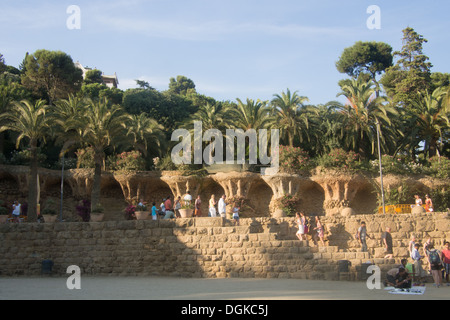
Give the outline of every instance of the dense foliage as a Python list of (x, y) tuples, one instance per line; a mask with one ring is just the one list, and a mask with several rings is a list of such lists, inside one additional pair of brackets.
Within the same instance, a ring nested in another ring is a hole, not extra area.
[(193, 120), (202, 121), (204, 132), (209, 129), (220, 129), (225, 136), (226, 129), (280, 129), (280, 163), (282, 172), (298, 172), (308, 170), (316, 166), (353, 171), (362, 169), (374, 172), (378, 170), (378, 132), (384, 170), (389, 173), (422, 173), (444, 178), (450, 177), (450, 120), (450, 73), (431, 72), (432, 65), (422, 48), (428, 41), (409, 26), (403, 32), (403, 47), (395, 53), (390, 45), (377, 42), (356, 42), (354, 46), (344, 49), (336, 64), (337, 70), (347, 76), (338, 83), (342, 90), (336, 94), (345, 98), (347, 103), (327, 102), (322, 105), (309, 105), (307, 97), (289, 90), (273, 95), (273, 101), (250, 100), (219, 101), (198, 93), (194, 81), (183, 76), (170, 79), (168, 91), (157, 91), (146, 81), (136, 80), (136, 87), (124, 91), (106, 86), (102, 81), (100, 70), (90, 70), (84, 78), (68, 54), (57, 51), (39, 50), (32, 54), (27, 54), (19, 68), (7, 65), (7, 60), (0, 53), (0, 163), (28, 165), (36, 172), (36, 167), (61, 168), (62, 161), (70, 167), (95, 168), (95, 177), (91, 207), (97, 205), (101, 170), (150, 170), (181, 169), (170, 162), (170, 153), (176, 142), (170, 142), (172, 132), (178, 128), (193, 129)]

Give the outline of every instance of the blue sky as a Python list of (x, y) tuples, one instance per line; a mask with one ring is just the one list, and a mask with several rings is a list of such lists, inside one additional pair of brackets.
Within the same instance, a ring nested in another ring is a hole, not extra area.
[[(401, 50), (402, 30), (409, 25), (429, 40), (424, 49), (434, 66), (434, 72), (450, 72), (448, 60), (450, 20), (448, 16), (450, 3), (445, 0), (414, 1), (318, 0), (314, 1), (294, 0), (145, 0), (37, 1), (3, 0), (0, 15), (0, 51), (9, 65), (18, 66), (27, 52), (32, 53), (39, 49), (62, 50), (84, 65), (100, 69), (106, 74), (117, 73), (121, 90), (136, 87), (135, 79), (146, 80), (157, 90), (167, 90), (170, 77), (184, 75), (194, 80), (198, 92), (219, 100), (252, 99), (271, 100), (273, 95), (289, 89), (309, 98), (313, 105), (335, 100), (339, 89), (337, 82), (346, 76), (336, 71), (335, 64), (343, 50), (358, 41), (380, 41), (388, 43), (396, 50)], [(371, 4), (381, 8), (381, 30), (370, 30), (365, 23), (370, 16), (366, 11)], [(81, 11), (81, 29), (69, 30), (65, 24), (70, 15), (66, 11), (70, 5), (77, 5)]]

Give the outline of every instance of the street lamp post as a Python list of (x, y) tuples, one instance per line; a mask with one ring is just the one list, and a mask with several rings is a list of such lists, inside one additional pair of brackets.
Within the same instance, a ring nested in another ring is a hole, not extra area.
[(378, 147), (379, 163), (379, 167), (381, 187), (382, 202), (383, 214), (385, 214), (386, 213), (385, 208), (385, 200), (384, 191), (383, 182), (382, 161), (381, 151), (380, 140), (380, 125), (378, 119), (376, 123), (377, 131), (377, 141)]

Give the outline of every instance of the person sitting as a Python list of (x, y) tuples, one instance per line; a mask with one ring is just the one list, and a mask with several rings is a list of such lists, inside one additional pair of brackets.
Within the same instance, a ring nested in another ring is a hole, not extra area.
[(411, 278), (405, 268), (400, 267), (398, 270), (398, 272), (394, 279), (395, 281), (395, 288), (406, 289), (407, 289), (411, 288), (412, 284)]

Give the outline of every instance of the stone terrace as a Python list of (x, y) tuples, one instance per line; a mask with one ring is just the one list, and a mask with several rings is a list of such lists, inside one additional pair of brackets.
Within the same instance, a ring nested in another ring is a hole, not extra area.
[[(325, 247), (315, 247), (311, 241), (298, 241), (295, 237), (294, 219), (288, 218), (263, 218), (241, 219), (241, 226), (232, 226), (229, 220), (218, 218), (204, 218), (150, 221), (116, 221), (92, 223), (75, 222), (47, 224), (29, 223), (0, 225), (0, 276), (31, 276), (40, 274), (42, 261), (50, 258), (54, 263), (53, 272), (58, 275), (66, 275), (67, 266), (74, 265), (80, 266), (82, 274), (102, 276), (159, 276), (224, 278), (229, 277), (290, 278), (332, 280), (359, 280), (364, 278), (360, 267), (369, 260), (386, 271), (405, 256), (410, 233), (415, 232), (419, 241), (430, 235), (438, 245), (450, 237), (449, 214), (380, 216), (325, 217), (321, 220), (326, 224), (327, 242)], [(392, 229), (396, 259), (387, 260), (380, 258), (379, 239), (384, 228), (389, 225)], [(360, 253), (357, 242), (351, 237), (362, 218), (367, 222), (369, 231), (376, 239), (368, 242), (370, 253)], [(343, 259), (351, 262), (350, 272), (340, 272), (339, 263)]]

